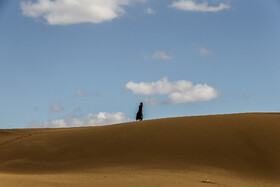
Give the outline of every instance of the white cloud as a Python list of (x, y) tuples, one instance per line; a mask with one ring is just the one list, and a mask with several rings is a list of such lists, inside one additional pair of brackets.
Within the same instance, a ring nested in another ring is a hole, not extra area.
[(149, 97), (151, 98), (146, 98), (145, 97), (144, 102), (150, 105), (154, 105), (152, 106), (159, 105), (164, 105), (171, 104), (173, 103), (169, 100), (161, 101), (155, 97)]
[(201, 12), (217, 12), (225, 9), (229, 9), (230, 7), (230, 5), (222, 3), (220, 3), (216, 6), (210, 6), (208, 2), (204, 1), (202, 3), (198, 3), (194, 0), (178, 0), (180, 1), (173, 2), (171, 6), (169, 7), (176, 8), (182, 10), (188, 11)]
[(155, 94), (163, 95), (167, 95), (170, 100), (161, 102), (154, 98), (150, 99), (147, 99), (148, 103), (153, 105), (162, 104), (182, 103), (191, 102), (206, 101), (219, 97), (219, 91), (212, 87), (205, 84), (201, 84), (193, 85), (191, 81), (181, 80), (174, 82), (169, 82), (167, 78), (165, 77), (160, 80), (155, 82), (144, 82), (136, 83), (132, 81), (128, 82), (125, 87), (127, 90), (131, 90), (133, 94), (150, 95), (157, 95)]
[(73, 113), (76, 113), (81, 111), (82, 110), (81, 107), (77, 107), (79, 108), (75, 108), (73, 111)]
[(208, 49), (204, 47), (200, 47), (198, 50), (199, 55), (202, 56), (208, 55), (211, 54), (211, 51)]
[(79, 97), (86, 97), (93, 96), (97, 97), (101, 96), (99, 92), (97, 91), (91, 91), (77, 90), (77, 91), (74, 95), (74, 96)]
[(51, 102), (49, 105), (50, 112), (59, 112), (64, 110), (64, 109), (61, 105), (60, 103), (56, 102)]
[(156, 51), (152, 56), (151, 58), (156, 59), (171, 60), (174, 58), (174, 54), (169, 54), (169, 55), (166, 53), (162, 51)]
[(142, 1), (144, 0), (39, 0), (36, 2), (29, 1), (25, 2), (21, 2), (21, 9), (24, 15), (28, 17), (37, 18), (44, 18), (49, 24), (54, 25), (62, 25), (75, 24), (85, 22), (96, 23), (100, 23), (105, 21), (109, 21), (119, 17), (125, 13), (124, 6), (127, 6), (134, 2)]
[(209, 48), (204, 47), (199, 44), (195, 43), (192, 43), (191, 46), (197, 51), (198, 55), (202, 56), (213, 55), (214, 55), (211, 50), (207, 49)]
[(130, 121), (130, 117), (129, 119), (123, 112), (114, 112), (110, 113), (104, 112), (100, 112), (97, 114), (91, 113), (83, 117), (79, 118), (72, 114), (73, 115), (66, 115), (64, 118), (51, 120), (40, 123), (38, 121), (34, 121), (29, 124), (29, 127), (36, 128), (40, 127), (43, 128), (59, 128), (70, 127), (91, 126), (99, 126), (113, 124), (121, 123)]
[(82, 90), (78, 90), (76, 94), (76, 96), (81, 97), (86, 97), (88, 95)]
[(145, 97), (144, 102), (151, 105), (159, 105), (160, 104), (160, 100), (159, 102), (158, 99), (154, 97), (150, 98), (146, 98)]
[(147, 7), (145, 11), (146, 13), (147, 14), (155, 14), (157, 12), (153, 9), (148, 7), (148, 9)]

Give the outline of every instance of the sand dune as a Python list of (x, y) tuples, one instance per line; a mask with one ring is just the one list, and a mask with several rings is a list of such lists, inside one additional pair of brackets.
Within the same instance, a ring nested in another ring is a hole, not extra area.
[[(54, 129), (22, 129), (0, 130), (0, 179), (3, 184), (13, 186), (29, 184), (47, 186), (64, 185), (68, 186), (82, 184), (86, 186), (94, 184), (108, 186), (115, 185), (154, 186), (158, 185), (175, 186), (215, 184), (229, 185), (246, 185), (267, 184), (280, 185), (280, 113), (247, 113), (239, 114), (200, 116), (160, 119), (98, 127), (89, 127)], [(210, 181), (205, 175), (212, 176)]]

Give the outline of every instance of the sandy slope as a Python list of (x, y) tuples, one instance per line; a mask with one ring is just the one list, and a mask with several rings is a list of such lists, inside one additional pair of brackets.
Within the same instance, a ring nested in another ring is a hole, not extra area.
[[(74, 186), (78, 184), (100, 186), (100, 185), (111, 186), (116, 184), (134, 186), (152, 186), (161, 185), (165, 186), (206, 185), (250, 185), (254, 186), (258, 183), (262, 187), (265, 183), (269, 186), (280, 184), (280, 114), (259, 113), (257, 114), (242, 114), (220, 115), (187, 117), (152, 120), (100, 127), (67, 128), (63, 129), (34, 129), (0, 130), (0, 180), (3, 184), (13, 186), (22, 185), (35, 186), (39, 184), (43, 186), (67, 185)], [(208, 179), (211, 183), (203, 183)]]

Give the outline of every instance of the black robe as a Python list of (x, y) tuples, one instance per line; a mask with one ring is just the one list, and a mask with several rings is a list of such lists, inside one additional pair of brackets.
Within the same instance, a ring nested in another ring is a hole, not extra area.
[(142, 112), (143, 108), (143, 104), (141, 103), (140, 103), (138, 111), (136, 116), (136, 120), (138, 120), (142, 121), (143, 119), (143, 110)]

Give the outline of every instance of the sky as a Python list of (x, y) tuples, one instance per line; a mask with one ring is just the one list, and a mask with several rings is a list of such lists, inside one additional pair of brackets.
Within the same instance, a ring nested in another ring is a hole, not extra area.
[(274, 0), (127, 0), (0, 0), (0, 129), (21, 128), (95, 126), (134, 121), (140, 101), (144, 103), (144, 120), (151, 119), (186, 116), (221, 114), (251, 112), (280, 112), (280, 73), (280, 0)]

